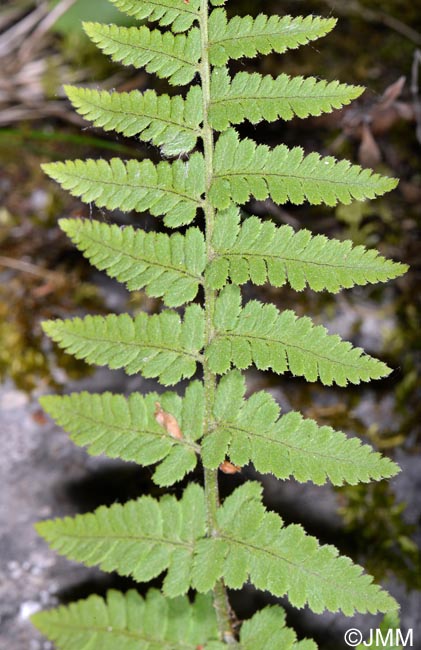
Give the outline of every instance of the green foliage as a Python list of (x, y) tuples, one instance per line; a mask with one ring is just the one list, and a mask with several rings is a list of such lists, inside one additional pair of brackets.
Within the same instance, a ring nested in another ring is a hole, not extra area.
[(158, 590), (149, 590), (144, 600), (134, 589), (125, 594), (112, 590), (108, 592), (106, 600), (96, 596), (47, 612), (37, 614), (33, 617), (33, 621), (40, 631), (54, 640), (60, 650), (79, 650), (89, 645), (106, 650), (114, 650), (118, 647), (122, 650), (151, 650), (158, 647), (164, 650), (180, 650), (184, 648), (201, 646), (208, 641), (217, 638), (216, 618), (209, 596), (198, 595), (192, 605), (186, 597), (171, 599), (164, 598)]
[(206, 509), (203, 489), (194, 484), (188, 485), (180, 502), (168, 494), (158, 501), (146, 496), (124, 504), (98, 508), (94, 513), (37, 524), (37, 530), (53, 548), (70, 558), (92, 566), (97, 564), (105, 571), (117, 571), (121, 576), (129, 575), (139, 582), (146, 582), (166, 571), (163, 587), (164, 594), (172, 598), (186, 593), (191, 586), (203, 594), (211, 590), (220, 577), (229, 588), (238, 589), (250, 579), (257, 588), (269, 591), (278, 597), (287, 594), (293, 606), (302, 607), (307, 603), (314, 612), (343, 610), (346, 615), (351, 615), (356, 611), (385, 611), (396, 608), (394, 600), (377, 586), (372, 584), (372, 578), (362, 574), (362, 569), (345, 557), (339, 556), (333, 546), (321, 546), (298, 525), (284, 527), (279, 516), (266, 510), (261, 501), (262, 485), (249, 481), (233, 493), (217, 511), (217, 528), (212, 537), (206, 537)]
[(138, 290), (144, 288), (150, 297), (162, 297), (166, 305), (175, 307), (195, 299), (205, 266), (205, 243), (202, 233), (196, 228), (188, 229), (184, 237), (178, 233), (170, 236), (163, 233), (146, 232), (140, 229), (135, 230), (131, 227), (120, 228), (116, 225), (109, 225), (93, 220), (61, 219), (60, 226), (95, 267), (107, 272), (109, 276), (124, 282), (129, 290)]
[(265, 650), (268, 648), (275, 650), (317, 650), (315, 643), (307, 639), (297, 643), (295, 633), (289, 628), (285, 626), (285, 612), (280, 607), (272, 606), (264, 609), (255, 614), (253, 618), (244, 622), (241, 629), (240, 640), (240, 645), (242, 650)]
[[(123, 650), (183, 650), (188, 647), (210, 650), (221, 650), (226, 646), (218, 641), (218, 634), (215, 613), (210, 596), (198, 594), (192, 604), (185, 595), (174, 599), (164, 598), (158, 590), (150, 589), (144, 599), (133, 589), (124, 594), (113, 590), (109, 591), (105, 599), (93, 595), (87, 599), (47, 612), (37, 613), (33, 618), (33, 622), (39, 630), (55, 642), (60, 650), (79, 650), (89, 643), (106, 650), (114, 650), (117, 646)], [(266, 650), (269, 643), (272, 650), (318, 650), (312, 641), (296, 642), (295, 632), (286, 626), (285, 613), (281, 607), (273, 606), (262, 610), (243, 623), (239, 642), (242, 650)]]
[(116, 571), (121, 575), (129, 575), (139, 582), (147, 582), (168, 569), (164, 582), (164, 594), (171, 598), (187, 593), (192, 580), (193, 560), (197, 540), (205, 536), (206, 528), (205, 507), (203, 490), (197, 484), (190, 484), (179, 502), (174, 496), (166, 495), (159, 501), (147, 496), (123, 505), (117, 504), (110, 507), (100, 507), (93, 513), (65, 519), (48, 521), (37, 524), (37, 530), (49, 543), (52, 547), (68, 557), (92, 566), (98, 564), (104, 571)]
[[(92, 394), (85, 392), (62, 397), (56, 396), (45, 396), (40, 400), (43, 408), (58, 424), (67, 430), (76, 444), (88, 447), (88, 452), (93, 455), (104, 454), (112, 458), (118, 458), (144, 465), (160, 463), (153, 476), (154, 482), (161, 486), (171, 485), (182, 479), (187, 473), (195, 468), (200, 446), (194, 443), (203, 436), (204, 399), (202, 383), (192, 382), (187, 389), (184, 399), (170, 392), (159, 395), (153, 392), (143, 397), (135, 392), (127, 398), (109, 393), (100, 394)], [(155, 415), (157, 402), (167, 412), (175, 417), (183, 434), (183, 439), (176, 439), (158, 423)]]
[(164, 222), (168, 227), (175, 227), (189, 223), (194, 219), (197, 209), (201, 204), (201, 195), (204, 190), (204, 161), (201, 154), (195, 153), (186, 164), (180, 161), (172, 163), (162, 162), (155, 166), (150, 160), (139, 162), (131, 159), (126, 163), (115, 157), (109, 162), (104, 160), (70, 161), (44, 164), (42, 169), (52, 178), (58, 182), (73, 195), (82, 198), (86, 203), (93, 202), (98, 206), (113, 210), (118, 208), (125, 211), (135, 210), (140, 212), (148, 210), (155, 216), (166, 214)]
[(214, 180), (209, 196), (214, 206), (221, 209), (227, 208), (231, 202), (246, 203), (252, 194), (257, 200), (263, 200), (271, 196), (274, 201), (280, 204), (288, 202), (301, 205), (304, 201), (314, 204), (324, 203), (333, 206), (340, 202), (348, 205), (353, 199), (362, 200), (381, 195), (395, 188), (398, 183), (395, 179), (384, 177), (343, 160), (339, 162), (332, 157), (321, 158), (319, 154), (312, 153), (305, 157), (303, 151), (299, 146), (289, 150), (285, 145), (281, 145), (272, 150), (264, 145), (257, 145), (251, 140), (245, 139), (241, 140), (234, 129), (229, 129), (220, 136), (215, 148)]
[(236, 16), (228, 21), (225, 9), (216, 9), (211, 14), (209, 19), (210, 63), (215, 66), (224, 66), (231, 59), (239, 59), (243, 57), (253, 58), (258, 54), (268, 54), (272, 52), (282, 53), (289, 49), (293, 49), (317, 39), (325, 35), (332, 30), (336, 23), (336, 19), (325, 19), (313, 16), (292, 18), (291, 16), (280, 17), (261, 14), (255, 19), (249, 16), (241, 17)]
[(256, 587), (280, 596), (287, 593), (290, 601), (295, 607), (302, 607), (307, 603), (314, 612), (321, 612), (325, 609), (336, 611), (340, 608), (346, 615), (352, 615), (355, 609), (359, 611), (373, 611), (395, 608), (393, 599), (371, 582), (372, 578), (361, 574), (361, 568), (354, 564), (346, 557), (338, 557), (336, 549), (331, 546), (319, 546), (316, 539), (307, 535), (299, 525), (282, 526), (282, 520), (275, 514), (266, 510), (262, 503), (262, 485), (249, 481), (226, 499), (217, 516), (219, 536), (204, 539), (198, 543), (196, 562), (198, 575), (193, 575), (193, 584), (199, 591), (209, 589), (217, 578), (223, 576), (225, 583), (232, 588), (239, 588), (249, 578)]
[(236, 285), (244, 284), (250, 280), (258, 286), (268, 281), (275, 287), (283, 286), (287, 281), (295, 291), (302, 291), (307, 285), (314, 291), (326, 289), (334, 293), (341, 289), (369, 283), (383, 282), (399, 276), (407, 270), (406, 266), (381, 257), (376, 250), (367, 250), (362, 246), (355, 246), (349, 241), (330, 240), (322, 235), (312, 236), (309, 231), (302, 229), (295, 233), (290, 226), (277, 227), (270, 221), (263, 222), (255, 217), (250, 217), (240, 226), (240, 213), (234, 205), (217, 215), (212, 240), (215, 256), (206, 269), (206, 278), (213, 289), (220, 289), (226, 284), (228, 277)]
[(192, 80), (198, 69), (198, 63), (200, 55), (200, 31), (194, 27), (186, 36), (182, 34), (174, 35), (169, 32), (162, 33), (158, 30), (150, 30), (144, 26), (138, 28), (134, 27), (127, 28), (114, 25), (103, 25), (96, 23), (84, 23), (84, 29), (92, 41), (106, 54), (110, 55), (113, 61), (120, 62), (127, 66), (144, 67), (148, 72), (157, 74), (160, 78), (165, 78), (173, 85), (186, 85)]
[(203, 118), (202, 90), (197, 86), (192, 87), (184, 100), (179, 96), (158, 95), (152, 90), (148, 90), (143, 93), (135, 90), (127, 93), (117, 93), (65, 86), (66, 92), (76, 110), (87, 119), (107, 131), (114, 130), (128, 137), (138, 135), (145, 141), (150, 141), (161, 148), (164, 155), (172, 156), (191, 151), (195, 146), (200, 133), (199, 126)]
[(242, 309), (240, 288), (234, 285), (229, 285), (222, 290), (216, 302), (215, 321), (216, 333), (206, 352), (211, 369), (216, 373), (222, 374), (228, 371), (231, 365), (244, 370), (253, 363), (261, 370), (272, 368), (277, 374), (290, 370), (295, 376), (303, 376), (309, 381), (315, 381), (319, 378), (326, 386), (335, 383), (345, 387), (349, 381), (354, 384), (387, 376), (391, 371), (384, 363), (364, 354), (362, 349), (352, 347), (350, 343), (342, 341), (338, 335), (329, 335), (323, 326), (314, 326), (311, 319), (307, 317), (298, 318), (291, 310), (279, 312), (273, 304), (263, 304), (255, 300), (249, 302)]
[(173, 32), (183, 32), (189, 29), (198, 18), (199, 14), (200, 0), (189, 0), (189, 2), (183, 4), (178, 0), (149, 0), (141, 3), (137, 0), (110, 0), (116, 7), (126, 14), (140, 20), (147, 19), (151, 21), (158, 21), (160, 26), (171, 26)]
[(296, 116), (304, 118), (310, 115), (319, 115), (348, 104), (363, 93), (363, 88), (334, 82), (319, 81), (314, 78), (293, 77), (283, 74), (274, 79), (270, 76), (262, 76), (256, 73), (250, 74), (242, 71), (231, 79), (228, 70), (224, 68), (216, 68), (212, 75), (212, 101), (209, 112), (211, 124), (217, 131), (224, 131), (232, 124), (238, 124), (247, 119), (254, 124), (264, 120), (271, 122), (280, 119), (289, 120)]
[[(244, 650), (316, 650), (312, 640), (297, 641), (295, 633), (285, 626), (285, 613), (278, 607), (266, 608), (235, 629), (224, 586), (239, 590), (247, 582), (280, 598), (287, 594), (292, 605), (316, 611), (371, 612), (396, 610), (396, 602), (332, 546), (321, 546), (298, 525), (284, 526), (280, 516), (264, 508), (261, 484), (246, 481), (220, 504), (217, 470), (235, 473), (251, 461), (257, 471), (314, 483), (359, 484), (396, 475), (399, 467), (355, 439), (292, 412), (283, 414), (270, 394), (258, 391), (245, 400), (246, 386), (240, 371), (251, 365), (339, 387), (385, 377), (391, 372), (386, 365), (304, 317), (252, 300), (244, 304), (240, 286), (248, 282), (331, 292), (399, 277), (407, 268), (362, 247), (249, 217), (241, 220), (239, 206), (253, 196), (256, 200), (333, 205), (376, 197), (396, 187), (396, 181), (355, 165), (282, 145), (273, 149), (241, 138), (231, 125), (319, 115), (345, 105), (362, 92), (359, 87), (283, 74), (276, 78), (241, 72), (231, 77), (228, 61), (296, 48), (327, 34), (335, 24), (335, 19), (263, 15), (227, 18), (223, 0), (111, 0), (115, 6), (130, 17), (155, 22), (161, 29), (86, 23), (86, 34), (113, 60), (145, 69), (175, 85), (194, 83), (182, 96), (158, 95), (154, 90), (114, 93), (67, 86), (67, 94), (78, 112), (99, 127), (154, 144), (166, 156), (185, 156), (172, 162), (83, 160), (46, 164), (44, 170), (75, 196), (106, 210), (148, 211), (170, 228), (189, 225), (198, 216), (197, 226), (170, 235), (87, 220), (61, 219), (60, 225), (91, 263), (129, 287), (162, 300), (165, 307), (156, 314), (94, 316), (45, 322), (43, 328), (50, 338), (78, 359), (157, 379), (164, 385), (173, 385), (203, 369), (203, 375), (187, 384), (183, 399), (175, 392), (124, 395), (79, 393), (41, 398), (45, 409), (87, 452), (154, 466), (153, 481), (160, 487), (174, 486), (201, 462), (204, 469), (204, 487), (189, 482), (180, 499), (168, 493), (159, 500), (146, 496), (80, 516), (43, 522), (36, 527), (54, 549), (72, 559), (145, 582), (164, 574), (162, 592), (150, 591), (144, 600), (136, 593), (109, 592), (106, 600), (96, 597), (34, 616), (34, 623), (63, 650), (122, 648), (128, 650), (182, 649), (221, 650), (228, 645)], [(192, 589), (204, 594), (191, 603), (185, 596)]]
[(137, 315), (134, 319), (126, 315), (93, 316), (64, 320), (47, 321), (43, 323), (43, 328), (47, 335), (64, 349), (79, 359), (83, 359), (92, 364), (105, 365), (112, 369), (124, 368), (129, 375), (142, 372), (143, 376), (152, 378), (157, 377), (163, 385), (172, 385), (193, 375), (200, 357), (199, 352), (203, 346), (204, 332), (204, 321), (203, 312), (198, 305), (191, 305), (186, 309), (183, 323), (177, 313), (169, 310), (158, 315), (148, 316), (144, 313)]
[(249, 400), (244, 400), (246, 388), (244, 379), (239, 371), (234, 371), (222, 378), (217, 389), (214, 409), (215, 429), (205, 438), (202, 448), (202, 459), (205, 467), (217, 468), (227, 455), (234, 464), (242, 466), (252, 461), (258, 472), (271, 473), (282, 480), (292, 476), (300, 482), (311, 481), (319, 486), (329, 480), (337, 486), (346, 482), (354, 485), (360, 482), (367, 482), (395, 475), (399, 470), (397, 465), (372, 450), (368, 445), (362, 445), (358, 438), (348, 439), (344, 434), (326, 426), (320, 427), (313, 420), (305, 419), (297, 412), (290, 412), (280, 418), (280, 409), (271, 395), (263, 391), (253, 394)]

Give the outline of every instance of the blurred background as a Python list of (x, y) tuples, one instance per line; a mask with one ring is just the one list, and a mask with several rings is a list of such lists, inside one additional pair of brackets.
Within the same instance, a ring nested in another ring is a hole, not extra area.
[[(118, 90), (145, 89), (152, 85), (160, 92), (175, 92), (166, 83), (137, 70), (112, 65), (84, 36), (80, 20), (127, 22), (106, 0), (68, 0), (41, 2), (0, 0), (0, 416), (2, 496), (0, 500), (0, 648), (39, 650), (51, 647), (33, 631), (28, 618), (37, 609), (104, 591), (111, 586), (128, 587), (131, 582), (83, 568), (52, 555), (31, 527), (38, 518), (83, 512), (145, 493), (160, 494), (151, 481), (151, 470), (87, 456), (45, 417), (36, 401), (44, 392), (156, 390), (156, 383), (114, 372), (92, 369), (63, 354), (41, 335), (42, 319), (97, 313), (161, 309), (160, 303), (139, 292), (129, 295), (124, 288), (92, 269), (56, 226), (60, 216), (86, 216), (157, 230), (161, 222), (146, 215), (114, 213), (110, 215), (76, 201), (43, 175), (39, 165), (47, 161), (93, 157), (157, 157), (151, 147), (96, 130), (74, 114), (61, 89), (65, 82)], [(308, 486), (264, 477), (266, 503), (288, 522), (300, 522), (323, 542), (332, 543), (368, 569), (402, 604), (402, 628), (414, 628), (414, 638), (421, 644), (419, 564), (421, 466), (420, 310), (421, 128), (421, 7), (403, 0), (290, 0), (230, 0), (228, 13), (320, 14), (339, 18), (338, 26), (328, 37), (286, 55), (238, 62), (231, 68), (277, 75), (284, 72), (364, 85), (368, 91), (352, 106), (320, 118), (240, 127), (241, 134), (273, 146), (282, 142), (349, 159), (401, 179), (398, 190), (375, 201), (332, 209), (251, 202), (245, 210), (279, 222), (379, 249), (382, 254), (411, 265), (411, 271), (396, 282), (344, 291), (338, 295), (247, 287), (248, 295), (306, 315), (387, 362), (394, 370), (387, 380), (342, 390), (269, 374), (248, 373), (249, 390), (269, 389), (285, 412), (292, 409), (364, 440), (399, 463), (404, 471), (392, 481), (342, 488)], [(307, 610), (296, 612), (288, 608), (288, 619), (301, 636), (314, 636), (322, 650), (345, 648), (343, 632), (351, 626), (367, 630), (378, 625), (373, 617), (314, 616)], [(248, 587), (231, 595), (240, 619), (270, 601), (265, 595)], [(238, 482), (256, 475), (247, 467)], [(232, 479), (224, 486), (223, 490), (232, 490)]]

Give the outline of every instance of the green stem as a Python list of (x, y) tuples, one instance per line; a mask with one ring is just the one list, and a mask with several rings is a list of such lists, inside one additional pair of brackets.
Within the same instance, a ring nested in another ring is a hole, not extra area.
[[(200, 20), (201, 38), (201, 61), (200, 72), (203, 96), (203, 140), (206, 174), (206, 196), (204, 201), (206, 249), (208, 263), (213, 259), (212, 237), (215, 220), (215, 210), (208, 198), (208, 193), (212, 183), (213, 173), (214, 137), (212, 128), (209, 123), (208, 116), (210, 101), (210, 83), (211, 71), (209, 59), (208, 19), (209, 17), (208, 0), (201, 0)], [(233, 629), (231, 612), (225, 586), (222, 580), (219, 580), (213, 590), (215, 608), (220, 640), (233, 645), (237, 644)], [(205, 469), (204, 475), (207, 516), (207, 532), (208, 536), (214, 536), (217, 530), (217, 512), (219, 505), (218, 470)], [(204, 387), (206, 404), (205, 415), (205, 435), (213, 430), (213, 409), (216, 385), (216, 377), (210, 370), (205, 357), (203, 362), (204, 378)], [(216, 293), (208, 287), (205, 280), (204, 285), (205, 301), (206, 345), (209, 345), (214, 337), (214, 331), (213, 327)]]

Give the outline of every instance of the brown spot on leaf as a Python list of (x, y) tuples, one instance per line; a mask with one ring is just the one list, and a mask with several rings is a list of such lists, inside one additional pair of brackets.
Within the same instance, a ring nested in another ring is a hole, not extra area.
[(163, 410), (162, 406), (159, 402), (155, 402), (155, 413), (154, 413), (157, 423), (165, 429), (169, 435), (175, 439), (182, 440), (184, 437), (176, 418), (171, 414)]
[(226, 460), (219, 466), (219, 468), (223, 473), (228, 474), (235, 474), (241, 472), (241, 467), (237, 466)]

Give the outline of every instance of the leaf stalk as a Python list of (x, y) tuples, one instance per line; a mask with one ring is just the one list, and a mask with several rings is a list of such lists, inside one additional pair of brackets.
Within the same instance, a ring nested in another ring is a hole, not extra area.
[[(205, 218), (206, 255), (208, 263), (216, 256), (212, 246), (212, 238), (215, 222), (215, 210), (208, 197), (213, 178), (214, 137), (213, 130), (209, 122), (209, 110), (211, 99), (211, 71), (209, 57), (209, 44), (208, 27), (209, 13), (208, 0), (201, 0), (200, 15), (201, 39), (201, 58), (200, 73), (203, 97), (203, 141), (206, 177), (206, 193), (203, 207)], [(233, 627), (233, 619), (224, 582), (219, 579), (213, 590), (214, 605), (216, 613), (220, 640), (232, 645), (237, 645)], [(219, 504), (218, 470), (204, 469), (205, 496), (207, 513), (207, 536), (214, 536), (217, 529), (217, 512)], [(213, 409), (216, 386), (216, 375), (211, 371), (205, 357), (203, 364), (205, 401), (205, 435), (211, 433), (214, 427), (213, 416)], [(213, 326), (215, 305), (217, 293), (209, 287), (209, 283), (204, 279), (205, 338), (207, 346), (211, 343), (215, 335)]]

